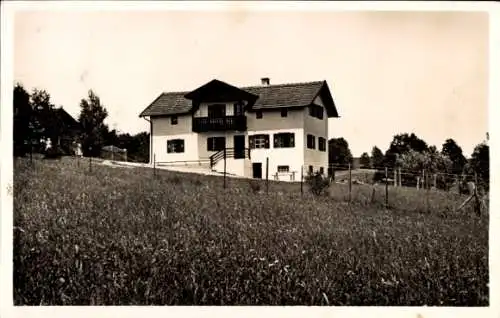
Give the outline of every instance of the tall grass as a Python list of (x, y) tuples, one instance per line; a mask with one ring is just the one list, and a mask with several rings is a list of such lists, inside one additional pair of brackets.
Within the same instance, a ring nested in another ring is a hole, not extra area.
[(451, 207), (461, 203), (462, 198), (446, 194), (430, 194), (430, 210), (422, 199), (422, 192), (391, 189), (391, 209), (383, 209), (383, 197), (378, 193), (375, 202), (370, 202), (371, 188), (353, 187), (353, 204), (345, 204), (346, 189), (334, 184), (328, 197), (300, 196), (300, 186), (271, 182), (269, 194), (252, 190), (255, 186), (244, 180), (228, 179), (228, 189), (222, 189), (222, 178), (160, 171), (154, 179), (151, 170), (136, 168), (113, 168), (95, 164), (91, 171), (74, 161), (64, 159), (60, 161), (39, 161), (31, 168), (26, 160), (15, 161), (14, 240), (14, 299), (16, 305), (340, 305), (488, 305), (488, 216), (474, 217), (470, 210), (455, 213)]

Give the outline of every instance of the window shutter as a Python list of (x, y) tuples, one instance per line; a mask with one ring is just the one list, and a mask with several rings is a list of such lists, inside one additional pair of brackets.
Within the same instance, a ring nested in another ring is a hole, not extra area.
[(184, 140), (180, 140), (180, 152), (184, 152)]
[(290, 135), (290, 146), (292, 147), (296, 146), (294, 144), (294, 135), (292, 132)]
[(264, 137), (265, 143), (265, 148), (268, 149), (270, 148), (269, 135), (265, 135)]
[(249, 136), (249, 145), (250, 149), (255, 149), (255, 137), (253, 136)]
[(277, 136), (278, 138), (277, 134), (274, 134), (273, 137), (274, 137), (273, 140), (274, 138), (273, 147), (276, 148), (277, 148), (277, 138), (278, 140)]

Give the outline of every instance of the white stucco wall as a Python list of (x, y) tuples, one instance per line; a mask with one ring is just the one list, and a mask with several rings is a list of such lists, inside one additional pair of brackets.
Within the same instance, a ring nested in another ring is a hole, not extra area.
[[(326, 111), (323, 106), (323, 119), (319, 119), (315, 117), (310, 116), (308, 108), (304, 109), (304, 158), (305, 172), (306, 174), (311, 164), (313, 167), (313, 171), (318, 171), (322, 166), (325, 174), (327, 173), (328, 161), (328, 119)], [(307, 134), (315, 135), (315, 149), (307, 149)], [(325, 138), (325, 143), (326, 151), (323, 152), (319, 150), (319, 137)], [(324, 104), (319, 96), (315, 99), (314, 103), (320, 107)]]
[[(270, 138), (270, 149), (251, 149), (251, 163), (258, 162), (262, 163), (262, 177), (265, 178), (266, 174), (266, 158), (269, 158), (269, 179), (272, 181), (279, 165), (288, 165), (290, 173), (295, 171), (295, 179), (300, 181), (300, 172), (302, 167), (304, 155), (304, 132), (302, 128), (288, 128), (290, 129), (257, 130), (249, 131), (247, 135), (262, 134), (268, 134)], [(277, 133), (294, 133), (295, 145), (293, 148), (274, 148), (274, 134)], [(280, 180), (290, 181), (290, 177), (288, 173), (280, 176)]]
[(226, 148), (234, 148), (234, 135), (241, 135), (245, 136), (245, 148), (249, 148), (248, 139), (248, 134), (245, 132), (241, 132), (228, 131), (224, 132), (216, 132), (198, 133), (198, 156), (201, 158), (208, 158), (217, 151), (207, 151), (207, 139), (211, 137), (226, 137)]
[[(178, 117), (178, 123), (172, 126), (170, 117), (151, 118), (152, 130), (152, 135), (151, 140), (152, 144), (151, 149), (151, 158), (156, 160), (156, 162), (183, 161), (194, 160), (198, 160), (198, 135), (192, 132), (192, 120), (191, 115), (182, 115)], [(172, 139), (184, 139), (184, 153), (167, 153), (167, 141)]]
[[(197, 134), (191, 133), (189, 134), (183, 134), (164, 136), (153, 136), (153, 153), (155, 156), (157, 162), (185, 161), (198, 160), (198, 138)], [(167, 141), (172, 139), (184, 139), (184, 153), (167, 153)]]
[(256, 131), (288, 129), (296, 129), (304, 127), (304, 113), (302, 109), (289, 109), (287, 112), (287, 117), (281, 117), (281, 112), (278, 108), (277, 110), (267, 111), (262, 112), (263, 117), (257, 120), (255, 112), (247, 112), (247, 129), (249, 132)]

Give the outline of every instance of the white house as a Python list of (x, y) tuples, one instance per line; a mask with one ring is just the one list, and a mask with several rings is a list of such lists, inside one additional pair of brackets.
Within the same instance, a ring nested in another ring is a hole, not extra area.
[[(274, 85), (270, 85), (268, 78), (263, 78), (260, 86), (238, 88), (218, 80), (214, 80), (190, 92), (172, 92), (162, 93), (139, 115), (150, 121), (150, 158), (158, 164), (171, 165), (179, 164), (188, 165), (205, 165), (214, 171), (223, 171), (225, 163), (227, 173), (248, 177), (263, 178), (269, 173), (269, 178), (289, 181), (300, 180), (301, 170), (304, 166), (304, 174), (310, 171), (319, 171), (326, 174), (328, 165), (328, 118), (339, 117), (333, 99), (326, 81)], [(268, 158), (268, 171), (266, 171), (266, 162)]]

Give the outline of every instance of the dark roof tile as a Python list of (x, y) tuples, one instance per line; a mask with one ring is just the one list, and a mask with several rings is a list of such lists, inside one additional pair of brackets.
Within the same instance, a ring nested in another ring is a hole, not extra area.
[[(258, 96), (259, 97), (251, 109), (269, 109), (283, 107), (299, 107), (306, 106), (312, 103), (314, 99), (320, 92), (326, 82), (324, 81), (313, 81), (315, 82), (294, 83), (263, 86), (258, 86), (242, 87), (241, 89)], [(191, 101), (183, 97), (189, 92), (173, 92), (169, 93), (163, 93), (144, 110), (139, 117), (148, 116), (152, 116), (171, 115), (187, 113), (191, 111), (192, 105)]]

